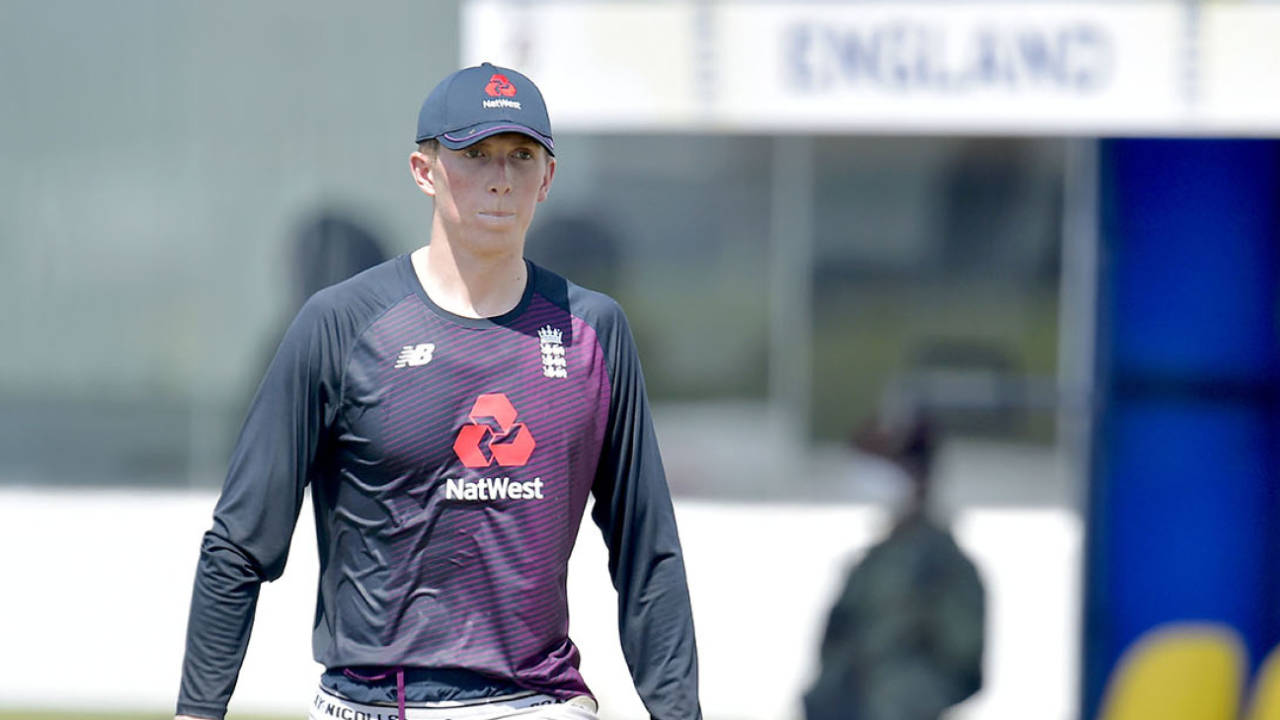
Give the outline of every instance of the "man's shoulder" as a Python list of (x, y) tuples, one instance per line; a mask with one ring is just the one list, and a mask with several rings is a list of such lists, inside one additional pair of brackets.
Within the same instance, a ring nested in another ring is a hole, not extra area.
[(534, 264), (537, 292), (549, 301), (590, 325), (599, 332), (603, 328), (626, 323), (625, 314), (617, 301), (606, 293), (581, 286), (553, 271)]
[(374, 266), (347, 279), (319, 290), (306, 301), (295, 319), (294, 324), (317, 331), (324, 327), (337, 331), (337, 338), (353, 336), (413, 292), (403, 280), (403, 271), (397, 264), (403, 262), (403, 257), (397, 257)]
[(403, 270), (404, 256), (397, 256), (360, 272), (344, 280), (317, 291), (308, 301), (322, 308), (339, 309), (354, 303), (363, 303), (384, 304), (397, 302), (409, 292), (403, 279)]

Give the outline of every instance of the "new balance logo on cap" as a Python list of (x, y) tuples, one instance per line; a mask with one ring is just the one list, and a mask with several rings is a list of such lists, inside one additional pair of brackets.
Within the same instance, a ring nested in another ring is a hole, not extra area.
[(399, 369), (407, 367), (416, 367), (425, 365), (432, 360), (435, 345), (431, 343), (423, 343), (421, 344), (404, 346), (401, 351), (393, 368)]

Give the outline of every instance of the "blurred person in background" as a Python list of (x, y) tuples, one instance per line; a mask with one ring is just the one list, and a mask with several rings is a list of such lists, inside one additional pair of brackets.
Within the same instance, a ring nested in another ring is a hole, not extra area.
[(897, 469), (907, 495), (888, 536), (868, 550), (863, 559), (849, 572), (845, 585), (830, 613), (821, 645), (819, 677), (804, 699), (807, 720), (935, 720), (944, 709), (974, 695), (982, 685), (985, 593), (978, 573), (943, 523), (930, 511), (932, 471), (937, 441), (934, 426), (926, 417), (918, 416), (905, 421), (873, 420), (856, 431), (851, 440), (854, 449), (890, 461)]
[(579, 652), (568, 636), (567, 565), (589, 495), (596, 497), (592, 517), (604, 534), (617, 601), (621, 644), (640, 697), (656, 720), (700, 720), (697, 656), (682, 553), (634, 342), (622, 311), (611, 298), (582, 288), (524, 259), (525, 238), (537, 205), (547, 198), (556, 167), (550, 123), (541, 94), (528, 77), (487, 64), (458, 71), (441, 81), (422, 104), (410, 166), (414, 182), (434, 201), (429, 244), (320, 291), (307, 301), (287, 331), (247, 415), (197, 568), (177, 711), (180, 717), (223, 718), (245, 655), (260, 585), (281, 576), (306, 487), (312, 490), (321, 574), (313, 630), (313, 657), (326, 668), (309, 710), (311, 718), (594, 720), (597, 704), (579, 670)]
[[(275, 342), (280, 338), (298, 311), (313, 294), (388, 260), (384, 244), (374, 232), (347, 213), (326, 207), (301, 225), (292, 239), (290, 258), (291, 277), (293, 293), (280, 323), (269, 336), (271, 345), (262, 347), (260, 365), (254, 369), (258, 378), (267, 369), (276, 349)], [(248, 387), (235, 419), (242, 418), (251, 404), (256, 387)]]
[(313, 294), (387, 260), (384, 244), (373, 231), (347, 213), (332, 209), (324, 209), (301, 226), (294, 238), (292, 250), (292, 266), (295, 271), (293, 309), (295, 313)]
[[(622, 241), (617, 230), (606, 219), (581, 214), (561, 214), (542, 221), (538, 228), (530, 232), (528, 257), (538, 264), (553, 268), (585, 286), (612, 294), (620, 286), (622, 259)], [(600, 206), (608, 206), (602, 201)]]

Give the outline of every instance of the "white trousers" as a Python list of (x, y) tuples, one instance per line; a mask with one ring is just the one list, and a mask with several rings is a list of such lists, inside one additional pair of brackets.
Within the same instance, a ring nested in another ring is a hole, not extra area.
[[(595, 703), (590, 697), (580, 696), (564, 701), (542, 694), (531, 693), (481, 702), (461, 703), (424, 706), (412, 705), (406, 708), (404, 720), (597, 720)], [(336, 694), (320, 685), (309, 708), (308, 720), (399, 720), (397, 705), (368, 705), (351, 701)]]

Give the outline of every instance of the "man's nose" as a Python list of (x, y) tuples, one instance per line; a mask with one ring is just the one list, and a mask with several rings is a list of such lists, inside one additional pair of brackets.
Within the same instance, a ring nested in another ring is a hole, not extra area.
[(510, 179), (511, 169), (510, 165), (505, 158), (500, 158), (493, 163), (489, 186), (490, 192), (501, 195), (511, 191), (511, 181)]

